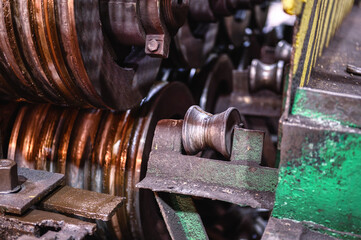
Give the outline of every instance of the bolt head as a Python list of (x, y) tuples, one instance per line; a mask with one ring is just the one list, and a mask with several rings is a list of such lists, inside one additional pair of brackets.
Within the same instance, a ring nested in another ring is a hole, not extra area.
[(10, 192), (16, 188), (17, 188), (18, 184), (18, 180), (17, 165), (15, 161), (7, 159), (0, 159), (0, 192)]
[(158, 50), (159, 48), (159, 44), (157, 40), (153, 39), (149, 41), (147, 45), (147, 47), (150, 52), (154, 52)]

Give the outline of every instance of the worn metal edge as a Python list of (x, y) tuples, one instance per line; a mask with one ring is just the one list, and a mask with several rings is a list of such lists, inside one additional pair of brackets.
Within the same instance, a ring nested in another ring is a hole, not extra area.
[(243, 189), (228, 188), (213, 186), (215, 185), (210, 186), (202, 184), (202, 189), (199, 188), (200, 184), (195, 182), (181, 180), (179, 181), (156, 177), (148, 176), (141, 182), (136, 185), (137, 188), (142, 188), (149, 189), (156, 192), (164, 192), (181, 194), (213, 199), (232, 203), (243, 206), (249, 206), (253, 208), (259, 208), (272, 209), (274, 205), (275, 192), (262, 192)]

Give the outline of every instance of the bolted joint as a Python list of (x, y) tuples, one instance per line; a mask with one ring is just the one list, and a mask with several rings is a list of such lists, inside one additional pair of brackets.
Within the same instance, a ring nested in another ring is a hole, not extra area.
[(182, 128), (182, 140), (183, 146), (187, 154), (191, 154), (192, 155), (208, 148), (214, 149), (220, 153), (229, 160), (231, 154), (233, 134), (235, 126), (239, 126), (241, 123), (241, 118), (237, 109), (231, 108), (222, 113), (214, 115), (204, 111), (198, 106), (190, 107), (185, 116)]
[(7, 159), (0, 159), (0, 193), (10, 193), (18, 191), (20, 187), (18, 183), (18, 174), (17, 165), (15, 161)]
[[(178, 30), (186, 22), (189, 6), (189, 0), (142, 0), (138, 1), (120, 0), (115, 1), (100, 1), (100, 9), (102, 16), (104, 29), (116, 43), (128, 46), (145, 46), (145, 53), (151, 56), (164, 58), (168, 57), (170, 41), (172, 36), (176, 34)], [(159, 41), (157, 46), (154, 41)]]
[(158, 57), (167, 58), (169, 54), (169, 48), (170, 42), (171, 40), (169, 35), (160, 34), (158, 35), (147, 35), (146, 38), (146, 44), (145, 53), (149, 55), (154, 57)]
[(267, 89), (275, 92), (280, 93), (282, 89), (283, 76), (284, 66), (284, 62), (280, 61), (275, 64), (263, 64), (260, 60), (254, 59), (250, 67), (249, 72), (249, 88), (250, 92), (255, 92), (262, 89)]

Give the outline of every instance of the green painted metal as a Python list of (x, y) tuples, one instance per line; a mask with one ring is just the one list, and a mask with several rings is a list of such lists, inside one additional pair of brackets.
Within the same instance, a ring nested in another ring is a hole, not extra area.
[(159, 193), (155, 195), (161, 210), (161, 212), (166, 222), (166, 224), (172, 238), (172, 239), (183, 240), (192, 240), (190, 239), (199, 240), (207, 240), (208, 238), (207, 234), (205, 230), (201, 219), (194, 205), (192, 198), (188, 196), (175, 194), (168, 194), (162, 193), (162, 198)]
[[(179, 161), (179, 154), (170, 152), (165, 153), (159, 152), (156, 157), (167, 159), (168, 163), (173, 163), (175, 164), (170, 164), (165, 168), (163, 162), (149, 162), (147, 174), (162, 179), (170, 179), (169, 176), (172, 176), (171, 179), (179, 182), (187, 182), (192, 181), (221, 186), (227, 188), (242, 188), (248, 190), (274, 192), (277, 184), (277, 169), (269, 168), (258, 166), (251, 166), (232, 164), (224, 161), (199, 158), (191, 156), (183, 156)], [(177, 162), (181, 161), (183, 168), (179, 169)]]
[[(253, 207), (260, 207), (269, 209), (273, 208), (275, 190), (278, 180), (278, 170), (274, 168), (270, 168), (261, 166), (259, 164), (263, 143), (263, 133), (255, 131), (236, 129), (233, 137), (238, 139), (233, 142), (236, 149), (232, 149), (233, 161), (227, 161), (203, 158), (192, 156), (182, 154), (181, 137), (181, 133), (183, 121), (167, 120), (159, 121), (153, 141), (153, 149), (149, 158), (146, 176), (136, 187), (150, 189), (157, 192), (168, 192), (195, 196), (215, 199)], [(243, 159), (250, 155), (249, 151), (261, 151), (252, 157), (255, 161)], [(245, 153), (238, 155), (237, 152), (243, 149)], [(245, 138), (238, 136), (247, 133)], [(238, 146), (244, 144), (246, 146)]]
[(171, 194), (171, 200), (173, 204), (174, 208), (182, 226), (186, 234), (187, 239), (198, 239), (200, 240), (205, 239), (209, 239), (204, 229), (202, 222), (198, 213), (195, 207), (191, 198), (183, 195)]
[(235, 128), (234, 133), (233, 139), (231, 161), (250, 161), (255, 163), (260, 164), (262, 159), (263, 144), (264, 140), (264, 132), (250, 130), (239, 128)]
[(352, 239), (356, 237), (352, 234), (361, 234), (361, 211), (360, 207), (361, 201), (361, 135), (356, 133), (346, 132), (341, 132), (310, 129), (305, 125), (297, 127), (294, 125), (287, 129), (284, 125), (284, 130), (290, 130), (282, 141), (292, 141), (292, 139), (301, 138), (300, 142), (288, 143), (291, 146), (282, 151), (282, 161), (279, 173), (279, 181), (276, 193), (276, 198), (273, 216), (280, 218), (284, 218), (320, 224), (330, 229), (326, 233)]
[(361, 127), (361, 97), (352, 95), (342, 95), (324, 91), (304, 88), (299, 88), (296, 92), (294, 103), (291, 114), (305, 117), (322, 124), (338, 124), (349, 127), (356, 128)]

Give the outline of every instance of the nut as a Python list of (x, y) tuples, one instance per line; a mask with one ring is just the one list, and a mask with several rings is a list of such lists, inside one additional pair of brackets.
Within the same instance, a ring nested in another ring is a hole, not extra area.
[(7, 159), (0, 159), (0, 192), (4, 193), (8, 193), (12, 192), (16, 190), (18, 186), (18, 180), (17, 165), (15, 161)]
[(159, 44), (157, 40), (153, 39), (149, 41), (147, 45), (147, 47), (150, 52), (154, 52), (158, 50), (159, 48)]

